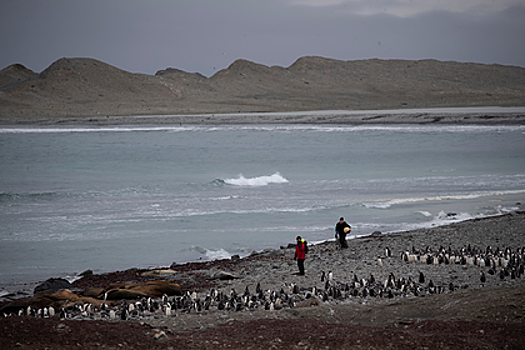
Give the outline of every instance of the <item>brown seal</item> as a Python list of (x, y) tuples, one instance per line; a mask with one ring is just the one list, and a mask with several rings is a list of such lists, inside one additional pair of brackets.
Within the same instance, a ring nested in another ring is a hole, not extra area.
[(107, 291), (106, 298), (108, 300), (133, 299), (145, 296), (154, 297), (161, 297), (165, 295), (169, 296), (182, 295), (182, 291), (180, 285), (163, 281), (152, 281), (142, 284), (131, 284), (120, 286), (120, 288), (115, 288)]

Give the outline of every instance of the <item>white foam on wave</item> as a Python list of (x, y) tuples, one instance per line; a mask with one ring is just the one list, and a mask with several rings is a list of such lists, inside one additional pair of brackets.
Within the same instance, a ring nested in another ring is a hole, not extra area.
[(250, 178), (245, 178), (241, 173), (238, 178), (226, 179), (223, 182), (229, 185), (240, 186), (266, 186), (270, 184), (279, 184), (288, 183), (289, 181), (278, 173), (268, 176), (262, 176)]
[(69, 133), (89, 133), (112, 132), (140, 132), (163, 131), (181, 131), (188, 130), (188, 128), (174, 127), (167, 126), (159, 127), (151, 127), (145, 126), (135, 127), (131, 126), (127, 127), (119, 127), (114, 127), (44, 127), (0, 128), (0, 134), (38, 134)]
[[(519, 209), (520, 208), (510, 208), (500, 207), (491, 213), (483, 213), (473, 214), (466, 212), (453, 213), (442, 210), (436, 215), (424, 212), (430, 214), (430, 219), (429, 221), (413, 223), (401, 222), (395, 225), (390, 225), (391, 229), (383, 233), (404, 232), (412, 230), (436, 227), (445, 226), (452, 224), (470, 220), (500, 216)], [(422, 211), (417, 213), (423, 213)]]
[(0, 134), (21, 134), (50, 133), (86, 133), (109, 132), (222, 132), (239, 131), (272, 132), (290, 133), (297, 132), (346, 133), (353, 133), (365, 131), (395, 132), (410, 133), (432, 132), (455, 133), (480, 133), (497, 131), (498, 132), (508, 132), (521, 131), (525, 130), (525, 125), (417, 125), (413, 124), (399, 125), (382, 124), (378, 125), (337, 125), (295, 124), (273, 125), (256, 124), (252, 125), (224, 125), (219, 126), (201, 125), (179, 126), (141, 126), (143, 125), (92, 127), (93, 126), (57, 127), (6, 127), (0, 128)]
[(227, 259), (231, 258), (232, 254), (225, 250), (225, 249), (220, 248), (217, 250), (207, 250), (205, 254), (210, 260), (214, 260)]
[(189, 251), (191, 251), (195, 252), (209, 260), (213, 260), (228, 259), (233, 255), (226, 250), (222, 248), (214, 249), (208, 249), (198, 245), (194, 245), (189, 248)]
[(469, 194), (447, 195), (436, 196), (420, 197), (414, 197), (400, 198), (385, 200), (379, 200), (372, 202), (368, 202), (362, 203), (363, 207), (374, 209), (387, 209), (395, 205), (399, 205), (416, 203), (428, 201), (435, 201), (458, 200), (465, 200), (474, 199), (492, 196), (523, 194), (525, 193), (525, 190), (509, 190), (505, 191), (491, 191)]

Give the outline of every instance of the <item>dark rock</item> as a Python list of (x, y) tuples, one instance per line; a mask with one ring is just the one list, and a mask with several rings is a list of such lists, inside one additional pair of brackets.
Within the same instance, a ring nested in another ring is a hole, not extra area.
[(62, 289), (71, 289), (74, 287), (71, 283), (66, 280), (61, 278), (57, 278), (57, 279), (52, 278), (47, 280), (43, 283), (34, 288), (34, 293), (35, 295), (40, 294), (52, 294)]
[(214, 279), (225, 280), (231, 280), (238, 279), (239, 277), (227, 272), (221, 271), (214, 275)]
[(93, 271), (89, 269), (87, 270), (86, 270), (83, 272), (78, 275), (80, 276), (84, 276), (82, 277), (89, 276), (93, 275)]

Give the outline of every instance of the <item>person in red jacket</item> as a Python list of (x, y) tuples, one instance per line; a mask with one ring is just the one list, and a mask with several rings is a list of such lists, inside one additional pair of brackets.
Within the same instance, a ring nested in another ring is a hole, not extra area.
[(293, 258), (298, 261), (297, 262), (299, 270), (299, 275), (305, 275), (304, 262), (306, 257), (306, 253), (308, 249), (307, 246), (307, 242), (299, 236), (297, 236), (296, 239), (297, 242), (296, 245), (295, 257)]

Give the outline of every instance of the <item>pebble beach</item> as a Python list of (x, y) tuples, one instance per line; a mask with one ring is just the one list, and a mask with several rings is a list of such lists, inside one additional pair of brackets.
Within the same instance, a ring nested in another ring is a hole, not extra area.
[[(293, 248), (285, 248), (258, 253), (244, 259), (197, 264), (193, 264), (191, 271), (184, 272), (189, 265), (173, 265), (172, 269), (179, 272), (169, 279), (173, 281), (179, 280), (183, 286), (185, 277), (188, 285), (200, 282), (202, 276), (216, 276), (223, 272), (231, 273), (236, 279), (224, 281), (213, 287), (229, 292), (233, 290), (243, 294), (247, 286), (254, 291), (258, 283), (265, 290), (280, 290), (295, 284), (303, 290), (310, 290), (313, 286), (319, 291), (325, 290), (329, 272), (332, 276), (333, 283), (338, 285), (351, 284), (357, 281), (360, 288), (358, 297), (349, 296), (335, 301), (336, 304), (358, 304), (380, 302), (387, 298), (362, 297), (363, 278), (369, 285), (370, 277), (374, 276), (377, 284), (385, 285), (391, 275), (398, 279), (413, 280), (422, 287), (422, 296), (429, 295), (428, 285), (431, 281), (441, 293), (450, 293), (456, 290), (492, 287), (508, 287), (523, 286), (525, 279), (511, 275), (499, 276), (503, 268), (497, 261), (495, 267), (471, 260), (448, 262), (424, 262), (422, 256), (437, 256), (440, 249), (449, 250), (465, 256), (485, 255), (486, 250), (520, 252), (525, 245), (525, 238), (523, 234), (525, 217), (522, 212), (491, 218), (471, 220), (447, 226), (381, 235), (364, 236), (348, 240), (350, 248), (341, 250), (336, 242), (332, 240), (310, 247), (305, 264), (306, 268), (306, 276), (299, 276)], [(414, 293), (395, 293), (394, 298), (414, 298)], [(417, 256), (415, 261), (407, 261), (406, 254), (414, 252)], [(485, 273), (485, 281), (481, 282), (481, 272)], [(424, 282), (418, 282), (422, 273), (424, 277)], [(205, 295), (209, 290), (198, 290)]]
[[(306, 262), (306, 276), (299, 276), (293, 248), (287, 247), (255, 253), (247, 257), (181, 264), (154, 270), (129, 270), (100, 275), (85, 276), (73, 283), (77, 290), (85, 290), (113, 283), (158, 280), (180, 284), (185, 294), (191, 294), (194, 299), (205, 300), (214, 290), (231, 296), (233, 292), (241, 295), (247, 291), (254, 295), (259, 287), (266, 296), (275, 291), (297, 296), (293, 305), (283, 303), (279, 306), (272, 305), (270, 309), (262, 303), (237, 310), (219, 307), (214, 303), (207, 309), (174, 310), (168, 315), (162, 310), (155, 314), (130, 316), (125, 320), (105, 320), (97, 312), (87, 315), (70, 315), (71, 322), (84, 321), (106, 324), (110, 327), (116, 323), (137, 323), (152, 330), (143, 334), (149, 340), (157, 336), (155, 344), (160, 345), (158, 337), (166, 337), (163, 343), (194, 337), (196, 331), (202, 336), (217, 337), (217, 332), (225, 332), (225, 327), (252, 327), (270, 322), (285, 322), (290, 330), (299, 329), (311, 321), (346, 325), (353, 328), (353, 333), (366, 332), (366, 327), (409, 327), (420, 322), (483, 322), (522, 327), (525, 316), (525, 279), (522, 275), (504, 274), (505, 266), (496, 260), (497, 251), (520, 255), (525, 245), (525, 214), (520, 211), (501, 216), (471, 220), (440, 227), (388, 234), (377, 234), (348, 239), (349, 249), (341, 250), (333, 239), (310, 247)], [(426, 261), (422, 256), (438, 256), (440, 249), (460, 255), (486, 256), (487, 251), (491, 251), (495, 261), (486, 266), (478, 260)], [(396, 280), (413, 281), (419, 288), (419, 293), (414, 294), (414, 289), (404, 292), (388, 282), (392, 275)], [(372, 275), (376, 281), (376, 290), (388, 287), (394, 294), (370, 295)], [(330, 286), (339, 286), (343, 295), (334, 295), (329, 292)], [(407, 252), (418, 257), (415, 261), (407, 261)], [(202, 348), (192, 341), (186, 348)], [(514, 270), (518, 271), (523, 262), (521, 257)], [(56, 321), (40, 318), (49, 325)], [(17, 316), (5, 318), (13, 323)], [(242, 349), (242, 342), (236, 342), (237, 347)], [(486, 276), (482, 283), (481, 272)], [(365, 286), (370, 289), (363, 295)], [(34, 318), (24, 315), (21, 319)]]

